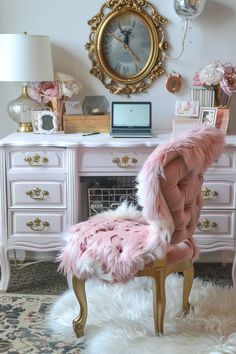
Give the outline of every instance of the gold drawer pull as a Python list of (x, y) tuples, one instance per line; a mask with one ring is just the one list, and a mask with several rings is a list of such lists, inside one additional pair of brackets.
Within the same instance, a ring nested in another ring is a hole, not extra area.
[(213, 191), (206, 187), (204, 188), (203, 188), (201, 192), (203, 197), (203, 200), (209, 200), (214, 199), (218, 196), (218, 192), (217, 191)]
[[(133, 165), (137, 163), (139, 161), (135, 158), (131, 158), (126, 155), (120, 158), (113, 158), (112, 161), (115, 165), (116, 164), (118, 167), (123, 168), (127, 168), (132, 167), (132, 163)], [(129, 161), (130, 159), (130, 163), (129, 165)]]
[(50, 223), (46, 221), (43, 221), (43, 222), (38, 218), (37, 217), (34, 221), (30, 221), (26, 223), (26, 226), (30, 228), (33, 231), (43, 231), (45, 228), (50, 226)]
[(216, 222), (211, 222), (207, 219), (202, 220), (204, 221), (198, 223), (197, 226), (199, 231), (212, 231), (218, 226)]
[(46, 190), (41, 190), (40, 188), (36, 187), (35, 189), (28, 191), (26, 191), (26, 195), (31, 196), (29, 197), (35, 200), (44, 200), (46, 196), (49, 196), (49, 192)]
[(37, 167), (41, 166), (45, 164), (49, 161), (47, 157), (41, 157), (41, 156), (37, 154), (32, 157), (25, 157), (24, 161), (28, 163), (31, 167)]

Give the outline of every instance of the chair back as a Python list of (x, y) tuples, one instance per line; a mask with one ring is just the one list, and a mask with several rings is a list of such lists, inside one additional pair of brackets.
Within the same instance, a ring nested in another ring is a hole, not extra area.
[(139, 203), (143, 208), (143, 215), (149, 224), (151, 229), (150, 236), (153, 240), (153, 244), (157, 244), (156, 236), (159, 238), (158, 243), (164, 246), (170, 243), (175, 244), (192, 237), (198, 221), (203, 202), (201, 191), (203, 180), (203, 174), (221, 154), (224, 146), (224, 135), (220, 130), (213, 127), (201, 127), (185, 134), (177, 137), (172, 138), (169, 142), (159, 145), (146, 160), (137, 178), (138, 184), (138, 189), (137, 194)]

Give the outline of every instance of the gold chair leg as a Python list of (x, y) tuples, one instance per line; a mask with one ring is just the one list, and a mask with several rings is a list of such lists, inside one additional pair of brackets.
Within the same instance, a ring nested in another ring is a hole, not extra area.
[(194, 274), (194, 268), (192, 264), (191, 266), (184, 270), (183, 273), (184, 278), (183, 291), (183, 310), (185, 314), (189, 313), (190, 309), (189, 297), (191, 289), (193, 284)]
[(85, 280), (81, 279), (79, 279), (75, 276), (73, 276), (72, 281), (74, 291), (77, 299), (80, 305), (80, 313), (73, 321), (73, 328), (75, 332), (77, 337), (82, 337), (84, 334), (84, 328), (86, 323), (87, 317), (87, 304), (85, 288)]
[(155, 273), (155, 276), (153, 276), (153, 313), (154, 317), (155, 335), (159, 334), (163, 334), (163, 328), (165, 312), (166, 303), (165, 284), (165, 280), (166, 276), (165, 271), (161, 270), (157, 270)]

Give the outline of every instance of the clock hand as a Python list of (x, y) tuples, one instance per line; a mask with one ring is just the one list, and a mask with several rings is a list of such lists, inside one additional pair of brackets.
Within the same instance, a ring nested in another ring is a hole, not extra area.
[(109, 31), (109, 34), (115, 38), (117, 40), (123, 44), (123, 40), (121, 39), (113, 33)]
[(136, 60), (136, 61), (140, 62), (139, 58), (128, 45), (129, 44), (124, 44), (124, 48), (128, 50)]
[(129, 44), (123, 43), (123, 40), (122, 40), (117, 36), (113, 33), (109, 31), (109, 34), (115, 38), (117, 40), (122, 43), (125, 49), (129, 51), (136, 60), (137, 61), (139, 62), (140, 61), (137, 55), (132, 51), (128, 45)]

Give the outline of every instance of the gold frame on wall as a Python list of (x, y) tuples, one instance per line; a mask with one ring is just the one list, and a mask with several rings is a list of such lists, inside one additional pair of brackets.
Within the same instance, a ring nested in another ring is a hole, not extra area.
[[(161, 26), (167, 23), (166, 19), (157, 13), (153, 6), (147, 0), (109, 0), (101, 7), (100, 12), (87, 22), (91, 27), (91, 31), (89, 41), (85, 46), (88, 51), (89, 58), (92, 62), (92, 66), (90, 73), (97, 77), (110, 92), (114, 94), (122, 94), (127, 95), (144, 92), (148, 89), (154, 80), (165, 73), (165, 71), (162, 65), (165, 58), (164, 51), (167, 49), (168, 45), (164, 38), (164, 32)], [(150, 35), (151, 45), (150, 54), (146, 63), (140, 72), (130, 77), (123, 77), (114, 71), (109, 65), (106, 60), (106, 57), (102, 50), (102, 44), (104, 32), (109, 22), (115, 18), (129, 13), (134, 14), (139, 17), (145, 25)]]

